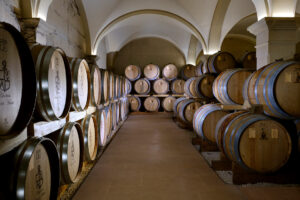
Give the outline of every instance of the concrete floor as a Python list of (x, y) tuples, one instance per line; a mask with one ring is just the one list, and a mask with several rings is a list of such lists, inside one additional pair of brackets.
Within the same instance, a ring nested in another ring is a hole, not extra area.
[(171, 114), (160, 113), (158, 114), (136, 114), (130, 115), (128, 119), (121, 128), (86, 180), (76, 194), (73, 199), (78, 200), (111, 200), (115, 199), (130, 200), (178, 200), (193, 200), (197, 199), (206, 200), (240, 200), (244, 199), (253, 200), (277, 200), (287, 200), (300, 199), (300, 186), (237, 186), (224, 184), (220, 179), (191, 144), (189, 131), (178, 128), (176, 124), (171, 120)]

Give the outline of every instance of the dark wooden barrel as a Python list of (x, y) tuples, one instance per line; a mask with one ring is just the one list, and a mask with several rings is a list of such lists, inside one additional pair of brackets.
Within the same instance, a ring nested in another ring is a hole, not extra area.
[(176, 100), (176, 98), (172, 96), (167, 96), (169, 97), (166, 97), (163, 99), (162, 106), (164, 110), (168, 112), (172, 112), (173, 111), (173, 107), (174, 103)]
[(184, 94), (184, 89), (185, 81), (182, 79), (174, 79), (176, 80), (172, 81), (171, 86), (171, 90), (173, 94)]
[(56, 120), (62, 118), (66, 117), (69, 111), (71, 105), (72, 95), (72, 77), (70, 68), (68, 60), (65, 54), (61, 49), (48, 46), (35, 45), (31, 49), (32, 54), (35, 64), (37, 80), (37, 100), (36, 109), (39, 115), (48, 121)]
[(213, 84), (213, 93), (217, 100), (221, 102), (223, 104), (242, 104), (244, 103), (243, 92), (243, 86), (248, 77), (251, 75), (252, 71), (247, 69), (231, 69), (223, 72), (216, 78)]
[(88, 115), (83, 119), (81, 124), (83, 133), (84, 141), (84, 156), (86, 161), (91, 161), (95, 160), (97, 154), (98, 146), (98, 125), (96, 117), (93, 115)]
[(92, 105), (96, 106), (101, 104), (102, 90), (102, 78), (101, 71), (98, 66), (94, 65), (90, 65), (91, 83), (91, 99)]
[(58, 153), (55, 144), (50, 139), (42, 138), (30, 137), (17, 148), (6, 154), (0, 157), (2, 174), (1, 172), (0, 189), (0, 195), (1, 199), (56, 199), (58, 194), (58, 190), (60, 182), (60, 169)]
[(285, 119), (289, 119), (300, 118), (300, 83), (299, 79), (300, 75), (300, 63), (295, 61), (278, 61), (270, 64), (259, 70), (254, 74), (249, 82), (247, 89), (248, 96), (251, 103), (256, 104), (262, 104), (265, 114), (278, 118)]
[(188, 124), (192, 124), (193, 122), (194, 113), (201, 107), (201, 103), (196, 101), (192, 99), (188, 99), (184, 100), (177, 106), (178, 110), (178, 116), (180, 120)]
[(220, 73), (228, 69), (230, 69), (235, 68), (236, 64), (236, 62), (234, 56), (228, 52), (222, 52), (220, 51), (210, 56), (207, 61), (207, 68), (210, 73)]
[(227, 126), (223, 137), (223, 146), (226, 156), (237, 163), (244, 168), (263, 173), (268, 173), (277, 171), (284, 165), (286, 164), (289, 159), (292, 148), (291, 139), (287, 130), (279, 123), (263, 115), (244, 113), (234, 118)]
[(56, 141), (57, 147), (59, 153), (61, 168), (61, 179), (62, 183), (67, 184), (78, 182), (80, 174), (81, 174), (83, 161), (84, 157), (84, 144), (83, 133), (80, 124), (72, 122), (68, 122), (60, 132)]
[(199, 77), (195, 77), (188, 79), (185, 83), (184, 89), (186, 94), (190, 97), (195, 98), (213, 98), (212, 86), (215, 79), (215, 76), (211, 74), (204, 74), (206, 75), (202, 75)]
[(181, 76), (184, 80), (188, 80), (188, 79), (196, 76), (196, 67), (193, 65), (188, 64), (188, 65), (183, 66), (180, 72)]
[(178, 74), (178, 72), (177, 67), (173, 64), (169, 64), (167, 65), (163, 68), (162, 73), (163, 76), (166, 80), (171, 81), (177, 78)]
[(202, 70), (203, 62), (200, 61), (198, 65), (196, 67), (196, 74), (195, 72), (196, 76), (200, 76), (204, 74)]
[(105, 103), (109, 101), (110, 95), (110, 73), (106, 70), (101, 70), (101, 82), (102, 80), (101, 84), (102, 88), (101, 103)]
[(150, 82), (145, 78), (140, 78), (142, 79), (137, 80), (134, 85), (134, 87), (135, 91), (139, 94), (148, 94), (150, 92), (151, 86)]
[(203, 64), (201, 68), (202, 69), (202, 73), (205, 74), (210, 73), (208, 67), (208, 62), (210, 57), (207, 58), (207, 59)]
[(215, 132), (215, 126), (221, 118), (227, 114), (228, 114), (228, 112), (222, 111), (219, 105), (215, 104), (207, 104), (202, 106), (195, 112), (193, 120), (193, 127), (198, 136), (205, 140), (208, 140), (213, 143), (216, 143)]
[(177, 109), (178, 111), (178, 106), (180, 103), (181, 102), (187, 98), (185, 97), (181, 97), (177, 99), (176, 99), (173, 105), (173, 108), (174, 116), (177, 116), (178, 114)]
[(139, 67), (135, 65), (130, 65), (126, 67), (125, 70), (125, 74), (126, 78), (130, 80), (130, 81), (134, 81), (140, 78), (141, 76), (141, 71), (140, 67)]
[(113, 73), (111, 72), (109, 72), (109, 100), (112, 101), (114, 100), (115, 94), (115, 77)]
[(151, 112), (157, 112), (159, 110), (160, 106), (160, 101), (157, 97), (151, 96), (149, 97), (147, 97), (144, 101), (144, 109), (145, 107), (146, 111)]
[(242, 60), (242, 64), (243, 68), (252, 69), (252, 70), (256, 70), (257, 65), (256, 60), (257, 62), (256, 56), (256, 52), (248, 52), (243, 56)]
[(0, 23), (0, 96), (0, 139), (7, 139), (12, 138), (20, 134), (28, 124), (30, 120), (34, 110), (36, 98), (36, 78), (34, 65), (30, 50), (20, 33), (12, 26), (6, 23)]
[(129, 100), (130, 108), (131, 111), (136, 112), (140, 110), (141, 105), (141, 101), (139, 97), (135, 96), (131, 96), (127, 99)]
[(157, 80), (155, 79), (159, 78), (160, 73), (160, 69), (159, 66), (153, 64), (149, 64), (145, 66), (143, 71), (144, 73), (145, 78), (149, 80)]
[(90, 84), (91, 86), (90, 72), (88, 64), (84, 59), (83, 59), (74, 58), (70, 60), (70, 64), (72, 75), (72, 81), (73, 92), (72, 99), (72, 108), (77, 111), (82, 111), (88, 108), (90, 100)]
[(162, 79), (158, 79), (154, 81), (153, 85), (153, 89), (156, 94), (164, 94), (168, 93), (169, 89), (169, 84), (166, 80)]

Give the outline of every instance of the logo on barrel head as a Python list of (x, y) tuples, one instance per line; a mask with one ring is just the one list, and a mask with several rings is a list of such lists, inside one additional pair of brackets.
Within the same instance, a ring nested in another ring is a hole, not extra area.
[(10, 82), (9, 71), (6, 66), (6, 62), (4, 59), (2, 62), (2, 67), (0, 69), (0, 91), (1, 89), (4, 93), (5, 92), (10, 89)]

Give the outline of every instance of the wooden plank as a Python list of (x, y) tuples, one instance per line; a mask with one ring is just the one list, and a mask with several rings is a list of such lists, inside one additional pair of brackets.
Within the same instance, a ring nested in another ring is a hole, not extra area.
[(90, 107), (92, 106), (88, 107), (88, 110), (87, 108), (86, 113), (87, 115), (92, 114), (96, 112), (96, 107)]
[(68, 121), (71, 122), (75, 122), (82, 119), (86, 116), (86, 111), (77, 112), (75, 111), (71, 111), (73, 112), (69, 112)]
[(27, 139), (27, 128), (25, 128), (23, 132), (19, 135), (11, 139), (4, 140), (0, 140), (0, 155), (2, 155), (12, 150), (16, 147), (18, 146)]
[(66, 123), (67, 122), (66, 118), (62, 118), (64, 119), (48, 122), (38, 122), (33, 124), (33, 130), (28, 131), (28, 135), (38, 137), (42, 137), (47, 135), (62, 128)]

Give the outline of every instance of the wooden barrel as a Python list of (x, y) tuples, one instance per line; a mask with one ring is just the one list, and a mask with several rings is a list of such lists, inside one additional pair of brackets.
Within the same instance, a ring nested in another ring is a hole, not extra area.
[(150, 92), (151, 86), (149, 81), (145, 78), (140, 78), (142, 79), (137, 80), (134, 85), (134, 87), (135, 91), (139, 94), (148, 94)]
[(95, 65), (90, 65), (91, 77), (91, 101), (94, 106), (100, 105), (101, 104), (102, 90), (102, 77), (100, 69)]
[(207, 61), (207, 68), (210, 73), (220, 73), (228, 69), (231, 69), (235, 67), (236, 66), (236, 62), (234, 56), (228, 52), (217, 52), (209, 57)]
[(109, 101), (110, 93), (110, 73), (106, 70), (102, 70), (101, 73), (101, 78), (102, 84), (101, 82), (102, 88), (101, 103), (105, 103)]
[(60, 132), (56, 142), (60, 158), (61, 170), (61, 180), (64, 184), (68, 184), (77, 182), (82, 171), (83, 157), (84, 146), (83, 135), (82, 129), (78, 123), (68, 122)]
[(125, 74), (126, 78), (130, 80), (130, 81), (134, 81), (140, 78), (141, 76), (141, 71), (140, 67), (139, 67), (135, 65), (130, 65), (126, 67), (125, 70)]
[(243, 68), (252, 69), (252, 70), (256, 70), (257, 65), (256, 60), (256, 52), (248, 52), (243, 56), (242, 60), (242, 64)]
[(130, 110), (133, 112), (136, 112), (140, 110), (141, 105), (141, 101), (139, 97), (135, 96), (131, 96), (128, 98), (130, 106)]
[(223, 146), (226, 156), (237, 163), (242, 167), (262, 173), (268, 173), (277, 171), (285, 164), (286, 164), (290, 156), (292, 148), (291, 139), (287, 130), (279, 123), (263, 115), (243, 113), (232, 120), (226, 128), (223, 138)]
[(163, 99), (162, 106), (164, 110), (168, 112), (172, 112), (173, 111), (173, 107), (174, 103), (176, 100), (176, 98), (172, 96), (167, 96), (169, 97), (166, 97)]
[(174, 103), (173, 104), (173, 108), (174, 116), (177, 116), (178, 114), (177, 109), (178, 111), (178, 105), (184, 100), (186, 100), (186, 97), (181, 97), (177, 99), (176, 99)]
[(125, 98), (121, 100), (120, 103), (120, 117), (123, 122), (126, 118), (127, 116), (127, 108), (126, 108), (128, 104), (128, 102), (127, 104), (128, 100), (129, 99)]
[(206, 75), (202, 75), (199, 77), (195, 77), (188, 79), (185, 83), (184, 89), (186, 94), (190, 97), (195, 98), (213, 98), (212, 86), (215, 79), (215, 76), (211, 74), (204, 74)]
[(3, 155), (0, 157), (2, 165), (1, 168), (2, 172), (1, 177), (1, 182), (0, 195), (1, 199), (56, 199), (58, 194), (58, 190), (60, 182), (59, 159), (55, 144), (50, 139), (31, 137), (26, 140), (17, 148), (8, 153)]
[(231, 69), (221, 73), (215, 80), (213, 84), (213, 93), (217, 100), (224, 104), (242, 104), (244, 103), (243, 92), (243, 85), (246, 80), (251, 74), (251, 70), (245, 69)]
[(169, 84), (166, 80), (162, 79), (157, 79), (153, 84), (153, 89), (156, 94), (164, 94), (168, 93), (169, 89)]
[(203, 62), (199, 62), (199, 63), (196, 67), (196, 72), (195, 73), (197, 77), (203, 75), (204, 74), (202, 70)]
[(171, 86), (171, 90), (173, 94), (184, 94), (184, 89), (185, 81), (181, 79), (174, 79), (176, 80), (172, 81)]
[(37, 45), (32, 47), (31, 51), (35, 64), (37, 80), (37, 98), (36, 107), (37, 113), (47, 121), (57, 120), (66, 117), (70, 109), (72, 97), (72, 77), (70, 68), (68, 60), (65, 54), (62, 49), (46, 46)]
[(82, 121), (81, 126), (82, 126), (84, 141), (84, 156), (86, 161), (91, 161), (95, 160), (97, 154), (98, 146), (98, 126), (96, 117), (92, 115), (87, 115)]
[(112, 104), (111, 104), (105, 109), (106, 113), (106, 132), (107, 138), (108, 140), (111, 136), (111, 135), (113, 128), (113, 115)]
[(178, 74), (178, 72), (177, 67), (173, 64), (169, 64), (167, 65), (163, 68), (162, 73), (163, 76), (166, 80), (171, 81), (177, 78)]
[(151, 96), (149, 97), (147, 97), (144, 101), (144, 109), (145, 107), (146, 111), (153, 112), (157, 112), (159, 110), (160, 106), (160, 101), (157, 97)]
[(201, 66), (202, 72), (203, 74), (207, 74), (210, 73), (208, 67), (208, 61), (210, 57), (208, 57), (208, 59), (203, 63), (202, 68)]
[(155, 80), (159, 77), (160, 73), (160, 69), (157, 65), (151, 64), (147, 64), (149, 65), (145, 66), (143, 71), (144, 73), (145, 78), (147, 78), (149, 80)]
[(228, 114), (228, 112), (222, 111), (222, 110), (219, 105), (213, 104), (207, 104), (202, 106), (195, 112), (193, 120), (193, 127), (198, 136), (205, 140), (208, 140), (213, 143), (216, 143), (215, 132), (215, 126), (222, 117)]
[(119, 77), (118, 75), (114, 75), (114, 82), (115, 80), (114, 87), (115, 85), (114, 90), (114, 99), (118, 99), (120, 95), (120, 90), (119, 92), (120, 88), (120, 84), (119, 80), (120, 82)]
[(111, 104), (112, 116), (112, 130), (115, 130), (117, 126), (117, 103), (113, 103)]
[(247, 88), (244, 88), (245, 92), (249, 99), (250, 103), (255, 104), (262, 104), (265, 114), (278, 118), (285, 119), (289, 119), (300, 118), (300, 80), (299, 82), (300, 73), (299, 66), (300, 68), (300, 63), (295, 61), (278, 61), (280, 62), (275, 62), (268, 65), (255, 72), (249, 81)]
[(28, 124), (32, 116), (34, 110), (36, 98), (36, 78), (34, 65), (30, 50), (20, 33), (11, 25), (4, 23), (0, 23), (0, 96), (0, 139), (6, 139), (14, 137), (21, 133)]
[(73, 89), (72, 102), (72, 108), (77, 111), (82, 111), (88, 108), (90, 100), (90, 87), (91, 83), (90, 76), (90, 72), (89, 67), (87, 63), (84, 59), (73, 58), (70, 62), (70, 65), (72, 73), (72, 85)]
[(178, 116), (180, 120), (188, 124), (192, 124), (193, 122), (194, 113), (198, 110), (201, 105), (201, 103), (196, 101), (192, 99), (187, 99), (185, 100), (184, 100), (177, 106), (178, 110)]
[(114, 100), (115, 94), (115, 77), (113, 73), (111, 72), (109, 72), (109, 100), (112, 101)]
[(188, 64), (188, 65), (183, 66), (180, 72), (181, 76), (184, 80), (188, 80), (188, 79), (196, 76), (196, 67), (193, 65)]
[(131, 83), (127, 78), (125, 82), (126, 82), (125, 96), (126, 95), (130, 94), (132, 90), (132, 84)]
[(107, 107), (103, 108), (98, 111), (97, 112), (98, 129), (99, 144), (100, 148), (105, 146), (107, 141), (108, 132), (107, 131), (107, 127), (106, 112)]

